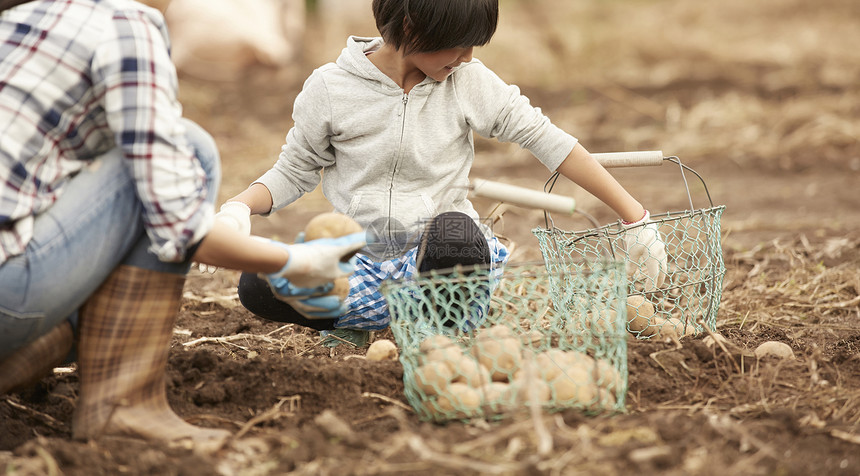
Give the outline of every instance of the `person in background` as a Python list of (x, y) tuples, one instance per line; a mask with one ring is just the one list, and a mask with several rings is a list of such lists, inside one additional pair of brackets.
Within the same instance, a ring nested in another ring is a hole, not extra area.
[(130, 0), (70, 0), (0, 1), (0, 240), (0, 394), (22, 390), (68, 359), (75, 345), (80, 391), (72, 426), (74, 438), (87, 439), (107, 435), (126, 435), (161, 441), (190, 439), (201, 448), (216, 448), (230, 435), (226, 430), (195, 427), (174, 414), (167, 401), (164, 380), (170, 341), (179, 309), (185, 277), (193, 261), (258, 274), (279, 299), (337, 313), (343, 304), (335, 297), (312, 297), (328, 289), (334, 279), (352, 273), (355, 262), (340, 260), (365, 245), (364, 234), (291, 245), (252, 237), (214, 219), (220, 172), (218, 151), (212, 138), (196, 124), (184, 118), (177, 97), (177, 76), (169, 55), (169, 38), (161, 11)]
[(248, 233), (251, 214), (268, 215), (292, 203), (322, 182), (322, 191), (335, 210), (348, 215), (373, 233), (373, 243), (358, 253), (357, 271), (351, 277), (346, 313), (331, 319), (310, 319), (272, 294), (268, 286), (251, 272), (241, 275), (239, 287), (240, 300), (249, 310), (266, 319), (302, 324), (364, 345), (367, 331), (384, 329), (391, 319), (379, 286), (386, 279), (407, 278), (418, 272), (461, 265), (503, 266), (509, 252), (480, 220), (467, 195), (470, 171), (475, 154), (472, 133), (518, 144), (528, 150), (550, 171), (556, 171), (583, 187), (615, 211), (639, 241), (636, 245), (665, 269), (665, 248), (653, 224), (648, 233), (638, 233), (649, 220), (649, 212), (604, 169), (575, 138), (552, 124), (515, 86), (506, 83), (473, 56), (474, 48), (489, 43), (497, 28), (498, 0), (373, 0), (372, 8), (380, 38), (351, 37), (338, 59), (315, 70), (306, 81), (292, 108), (294, 121), (275, 165), (245, 190), (223, 204), (217, 218)]

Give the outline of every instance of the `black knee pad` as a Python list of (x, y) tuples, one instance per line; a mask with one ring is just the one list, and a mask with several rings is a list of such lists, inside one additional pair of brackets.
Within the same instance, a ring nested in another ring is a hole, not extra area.
[(491, 258), (487, 240), (480, 228), (471, 217), (461, 212), (445, 212), (433, 218), (424, 229), (419, 247), (417, 262), (418, 270), (422, 272), (434, 269), (443, 269), (452, 268), (457, 265), (489, 265)]

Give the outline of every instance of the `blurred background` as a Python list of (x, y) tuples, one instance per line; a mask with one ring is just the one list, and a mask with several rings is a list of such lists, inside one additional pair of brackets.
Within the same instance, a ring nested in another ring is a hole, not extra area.
[[(728, 246), (745, 247), (772, 236), (793, 235), (829, 236), (858, 231), (860, 196), (860, 8), (858, 0), (724, 0), (716, 3), (693, 0), (500, 0), (500, 24), (494, 40), (474, 54), (508, 82), (515, 84), (560, 127), (577, 136), (590, 151), (662, 150), (700, 171), (706, 179), (714, 202), (728, 206), (724, 225)], [(368, 0), (174, 0), (166, 12), (181, 80), (180, 95), (187, 114), (212, 132), (221, 148), (224, 170), (221, 201), (241, 191), (274, 163), (290, 126), (293, 100), (312, 69), (336, 59), (348, 35), (377, 36)], [(514, 146), (478, 138), (474, 176), (541, 189), (550, 173), (528, 154)], [(665, 166), (656, 168), (612, 171), (651, 211), (689, 208), (682, 178)], [(254, 231), (289, 235), (300, 228), (305, 217), (329, 209), (318, 190), (270, 219), (261, 219)], [(531, 226), (543, 225), (543, 213), (512, 209), (506, 216), (520, 224), (498, 230), (526, 239)], [(559, 181), (553, 191), (574, 195), (584, 209), (606, 222), (616, 218), (573, 184)]]

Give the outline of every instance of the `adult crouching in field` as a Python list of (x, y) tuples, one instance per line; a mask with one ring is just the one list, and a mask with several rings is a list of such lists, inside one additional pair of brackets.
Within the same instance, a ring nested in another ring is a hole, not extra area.
[[(81, 440), (103, 435), (125, 435), (165, 441), (190, 439), (201, 447), (217, 447), (230, 435), (226, 430), (201, 428), (186, 423), (171, 410), (166, 399), (164, 378), (170, 341), (179, 307), (185, 277), (192, 261), (261, 274), (280, 298), (296, 301), (308, 297), (294, 289), (322, 287), (353, 271), (354, 264), (339, 259), (365, 245), (363, 234), (293, 245), (252, 238), (214, 220), (214, 208), (220, 176), (219, 156), (213, 139), (197, 125), (183, 118), (177, 98), (177, 77), (169, 56), (169, 40), (161, 11), (130, 0), (40, 0), (0, 4), (0, 191), (0, 395), (27, 387), (67, 359), (75, 344), (81, 392), (73, 422), (73, 436)], [(337, 309), (342, 303), (329, 300), (314, 305)]]

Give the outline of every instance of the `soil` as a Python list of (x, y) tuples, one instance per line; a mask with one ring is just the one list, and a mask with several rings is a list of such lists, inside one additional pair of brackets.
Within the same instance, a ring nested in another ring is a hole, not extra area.
[[(404, 397), (403, 366), (397, 361), (371, 362), (346, 344), (329, 350), (311, 330), (260, 320), (241, 307), (234, 293), (238, 275), (232, 271), (189, 275), (169, 361), (168, 394), (175, 412), (194, 424), (231, 430), (235, 437), (215, 455), (129, 439), (106, 438), (86, 443), (71, 440), (69, 429), (78, 390), (75, 367), (60, 369), (30, 390), (0, 398), (0, 474), (184, 474), (641, 474), (860, 475), (860, 101), (859, 5), (855, 0), (683, 2), (514, 0), (502, 3), (502, 20), (495, 40), (475, 54), (507, 80), (516, 84), (561, 127), (576, 134), (592, 152), (661, 149), (699, 172), (715, 205), (726, 205), (720, 232), (726, 269), (716, 331), (727, 339), (723, 345), (707, 345), (706, 335), (683, 337), (680, 348), (659, 339), (627, 339), (629, 382), (625, 412), (592, 416), (573, 410), (487, 421), (420, 422)], [(217, 83), (183, 75), (181, 89), (186, 114), (212, 132), (221, 147), (224, 172), (221, 200), (236, 194), (272, 164), (289, 126), (291, 103), (312, 67), (334, 58), (341, 46), (312, 41), (325, 24), (312, 19), (304, 57), (288, 70), (251, 69), (242, 81)], [(540, 189), (550, 174), (526, 152), (479, 137), (473, 176)], [(619, 181), (654, 212), (689, 209), (686, 187), (676, 166), (612, 171)], [(515, 245), (514, 263), (542, 259), (530, 229), (545, 225), (543, 212), (507, 207), (494, 230)], [(254, 217), (254, 233), (290, 240), (311, 217), (329, 208), (318, 190), (269, 218)], [(607, 208), (569, 182), (559, 181), (553, 191), (576, 196), (579, 206), (602, 224), (616, 219)], [(765, 340), (789, 344), (794, 358), (755, 358), (752, 350)], [(695, 209), (710, 205), (704, 188), (688, 174)], [(552, 219), (558, 228), (573, 229), (591, 226), (581, 215)], [(366, 21), (349, 26), (358, 34), (374, 34)], [(478, 210), (490, 212), (496, 204), (476, 199)], [(394, 339), (388, 329), (373, 337)]]

